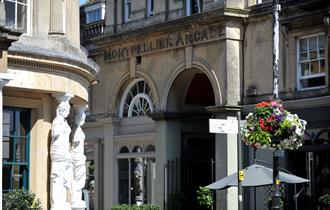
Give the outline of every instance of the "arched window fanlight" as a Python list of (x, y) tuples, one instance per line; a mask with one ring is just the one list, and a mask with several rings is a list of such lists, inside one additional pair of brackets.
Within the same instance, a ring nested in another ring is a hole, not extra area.
[(129, 153), (129, 149), (128, 148), (124, 146), (124, 148), (123, 146), (120, 150), (120, 153)]
[(126, 117), (143, 116), (150, 112), (153, 112), (154, 108), (152, 100), (152, 92), (149, 85), (148, 86), (147, 82), (142, 79), (137, 79), (130, 83), (130, 84), (124, 93), (121, 101), (120, 108), (120, 117)]

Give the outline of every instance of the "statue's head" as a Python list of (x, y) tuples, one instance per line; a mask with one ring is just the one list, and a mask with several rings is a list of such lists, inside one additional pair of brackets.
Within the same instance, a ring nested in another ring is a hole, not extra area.
[(60, 103), (57, 108), (57, 115), (60, 116), (64, 117), (65, 119), (69, 114), (70, 110), (70, 106), (69, 101), (64, 101), (60, 102)]
[(86, 115), (85, 110), (86, 112), (87, 106), (88, 105), (82, 105), (84, 106), (75, 107), (75, 123), (80, 126), (81, 126), (85, 123)]

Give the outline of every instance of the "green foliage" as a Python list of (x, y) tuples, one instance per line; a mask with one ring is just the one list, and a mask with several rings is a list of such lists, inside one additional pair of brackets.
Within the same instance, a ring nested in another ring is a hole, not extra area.
[(21, 189), (19, 190), (15, 190), (8, 193), (4, 193), (3, 196), (3, 210), (18, 210), (37, 209), (41, 209), (41, 203), (34, 193)]
[(179, 209), (180, 209), (184, 202), (184, 194), (180, 191), (175, 191), (171, 193), (170, 196), (171, 202), (173, 206)]
[(119, 205), (116, 205), (111, 208), (111, 210), (160, 210), (160, 207), (156, 205), (150, 204), (144, 204), (139, 206), (135, 205), (132, 205), (123, 204)]
[(319, 200), (320, 204), (325, 207), (330, 207), (330, 194), (326, 194), (322, 196), (319, 198)]
[(204, 207), (210, 209), (213, 205), (213, 196), (211, 190), (205, 187), (203, 187), (199, 186), (199, 188), (196, 192), (197, 198), (197, 203), (202, 207)]

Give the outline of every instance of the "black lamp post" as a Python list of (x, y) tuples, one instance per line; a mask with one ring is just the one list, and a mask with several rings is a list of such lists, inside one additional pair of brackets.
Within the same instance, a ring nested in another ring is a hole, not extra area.
[[(272, 10), (273, 20), (273, 71), (273, 90), (274, 100), (278, 100), (279, 98), (278, 84), (279, 82), (279, 30), (280, 32), (279, 19), (280, 5), (279, 0), (273, 0), (273, 6)], [(280, 202), (281, 196), (280, 190), (279, 171), (279, 158), (283, 155), (283, 151), (278, 150), (274, 150), (273, 153), (273, 188), (272, 209), (275, 210), (280, 210), (281, 208)]]

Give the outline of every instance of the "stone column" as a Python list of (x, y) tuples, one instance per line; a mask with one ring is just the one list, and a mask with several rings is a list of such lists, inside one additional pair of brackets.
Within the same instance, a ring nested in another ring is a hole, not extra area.
[(151, 113), (147, 115), (156, 121), (156, 137), (155, 141), (156, 151), (156, 171), (155, 194), (155, 204), (159, 205), (163, 209), (167, 209), (169, 199), (168, 194), (167, 184), (166, 183), (167, 179), (165, 174), (167, 170), (165, 166), (168, 160), (180, 159), (181, 153), (181, 121), (177, 120), (177, 116), (172, 115), (165, 113), (160, 112), (156, 113)]
[(50, 177), (50, 198), (51, 210), (67, 210), (71, 208), (71, 204), (68, 200), (69, 194), (72, 188), (72, 167), (70, 153), (70, 137), (71, 129), (66, 120), (69, 114), (70, 110), (70, 106), (69, 101), (73, 95), (66, 93), (56, 93), (51, 95), (58, 101), (58, 105), (56, 109), (56, 116), (52, 123), (51, 137), (52, 137), (50, 149), (51, 166)]
[(12, 75), (3, 73), (0, 73), (0, 161), (0, 178), (0, 209), (2, 209), (2, 152), (3, 134), (3, 94), (2, 90), (5, 85), (11, 80), (15, 78)]
[[(216, 170), (215, 168), (216, 176), (216, 180), (223, 178), (237, 172), (237, 159), (238, 155), (237, 134), (219, 134), (221, 133), (215, 135), (216, 138), (215, 143), (216, 151), (215, 149)], [(221, 190), (216, 192), (216, 209), (225, 210), (238, 210), (238, 193), (237, 188), (232, 187), (225, 190)], [(238, 106), (217, 106), (215, 107), (209, 107), (206, 109), (214, 115), (216, 119), (220, 119), (237, 120), (237, 112), (241, 108)]]
[(116, 160), (114, 156), (115, 153), (114, 148), (114, 132), (115, 126), (111, 117), (110, 119), (106, 119), (104, 123), (104, 161), (105, 159), (104, 166), (104, 173), (103, 180), (101, 181), (103, 184), (104, 193), (104, 197), (103, 204), (97, 204), (99, 205), (103, 205), (104, 209), (110, 209), (116, 202), (115, 187), (117, 183), (115, 180), (116, 175), (115, 174), (115, 169), (116, 163), (115, 165)]
[(50, 26), (49, 35), (64, 35), (65, 33), (65, 28), (64, 30), (65, 24), (66, 14), (65, 10), (65, 6), (66, 0), (50, 0)]
[(84, 209), (87, 207), (85, 201), (81, 199), (82, 197), (82, 190), (85, 186), (86, 178), (86, 157), (84, 154), (84, 147), (85, 135), (81, 127), (85, 122), (86, 115), (85, 112), (87, 105), (84, 103), (80, 104), (73, 104), (74, 114), (74, 124), (72, 129), (73, 137), (71, 140), (71, 152), (70, 150), (72, 165), (73, 163), (73, 175), (72, 192), (71, 201), (72, 209), (78, 210), (79, 209)]

